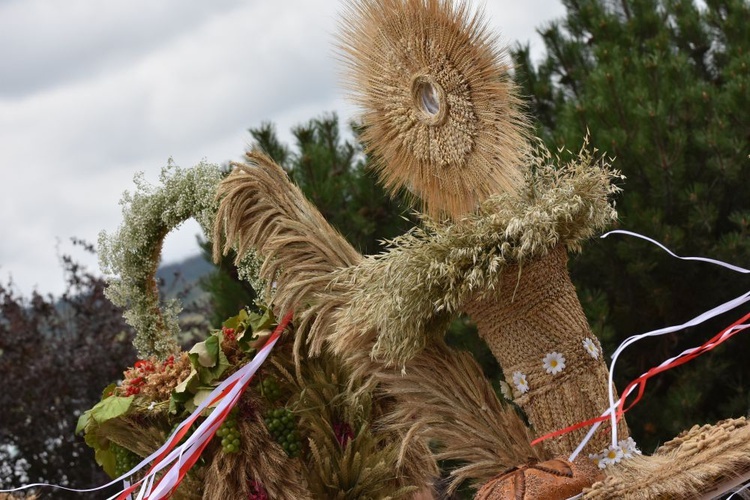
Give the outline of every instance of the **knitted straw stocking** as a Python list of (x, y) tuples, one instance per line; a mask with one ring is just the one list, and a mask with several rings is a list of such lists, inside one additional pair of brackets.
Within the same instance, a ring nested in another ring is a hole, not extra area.
[[(567, 251), (559, 244), (546, 256), (522, 266), (509, 266), (504, 272), (503, 280), (498, 290), (490, 293), (478, 294), (466, 306), (465, 310), (477, 324), (479, 332), (500, 364), (508, 382), (513, 389), (515, 400), (526, 413), (537, 435), (543, 435), (598, 416), (608, 407), (607, 386), (608, 371), (604, 362), (600, 344), (590, 329), (567, 271)], [(578, 445), (589, 429), (585, 428), (546, 440), (545, 444), (548, 450), (556, 456), (568, 456)], [(598, 453), (608, 446), (609, 433), (600, 430), (585, 448), (584, 453)], [(565, 368), (554, 375), (545, 369), (543, 360), (549, 353), (558, 353), (564, 357)], [(524, 375), (529, 390), (522, 392), (512, 378), (515, 372), (517, 381)], [(624, 419), (618, 428), (622, 440), (629, 436)]]

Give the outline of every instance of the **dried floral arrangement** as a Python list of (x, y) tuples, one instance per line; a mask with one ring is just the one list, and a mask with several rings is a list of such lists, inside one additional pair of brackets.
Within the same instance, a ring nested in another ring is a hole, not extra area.
[[(109, 299), (127, 309), (142, 359), (125, 371), (122, 383), (105, 388), (101, 402), (80, 417), (78, 426), (106, 471), (136, 483), (121, 498), (138, 487), (145, 498), (253, 498), (325, 499), (446, 498), (466, 481), (475, 488), (477, 499), (658, 498), (710, 497), (725, 484), (750, 473), (750, 427), (743, 418), (689, 430), (647, 457), (640, 454), (622, 417), (605, 432), (593, 432), (610, 411), (609, 373), (599, 341), (590, 329), (567, 272), (567, 255), (617, 219), (613, 198), (619, 173), (586, 144), (567, 162), (534, 145), (508, 75), (508, 65), (481, 17), (447, 0), (355, 0), (345, 15), (341, 43), (355, 100), (362, 106), (366, 145), (387, 188), (410, 190), (422, 210), (420, 227), (391, 241), (383, 254), (363, 257), (344, 240), (268, 157), (253, 152), (226, 177), (217, 166), (202, 164), (188, 171), (169, 166), (156, 189), (137, 179), (138, 191), (123, 198), (124, 223), (118, 233), (100, 237), (102, 267), (110, 276)], [(153, 278), (164, 235), (188, 217), (195, 217), (213, 242), (215, 257), (234, 249), (242, 276), (263, 292), (263, 302), (242, 311), (185, 353), (175, 342), (178, 304), (160, 305)], [(505, 373), (505, 395), (499, 396), (471, 356), (448, 347), (442, 340), (448, 321), (461, 311), (470, 315)]]

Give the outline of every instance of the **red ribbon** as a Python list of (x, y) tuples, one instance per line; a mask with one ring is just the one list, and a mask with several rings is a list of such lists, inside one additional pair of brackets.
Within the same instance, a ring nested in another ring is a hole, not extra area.
[[(618, 422), (628, 410), (640, 401), (644, 393), (648, 379), (658, 374), (686, 363), (716, 347), (736, 334), (750, 327), (744, 323), (750, 320), (750, 312), (697, 348), (688, 353), (683, 353), (667, 364), (654, 367), (628, 384), (623, 392), (627, 396), (620, 399), (616, 412), (616, 418)], [(538, 437), (531, 442), (532, 447), (543, 441), (610, 419), (609, 415), (602, 415)], [(636, 398), (625, 408), (625, 399), (635, 385), (639, 385)]]
[[(188, 419), (186, 424), (181, 427), (178, 431), (170, 437), (169, 444), (161, 454), (155, 458), (146, 476), (153, 471), (157, 464), (161, 462), (177, 445), (188, 432), (193, 423), (200, 417), (200, 413), (195, 412)], [(202, 452), (211, 440), (207, 438), (202, 445), (193, 452), (181, 466), (178, 478), (175, 485), (169, 493), (170, 497), (179, 485), (187, 473), (199, 458)], [(263, 347), (278, 339), (293, 317), (293, 311), (289, 311), (284, 317), (273, 332), (266, 341)], [(219, 401), (223, 399), (239, 381), (236, 381), (226, 387), (221, 393), (214, 397), (209, 406), (213, 406)], [(212, 433), (213, 435), (232, 409), (234, 405), (230, 405), (224, 409), (222, 413), (216, 421)], [(117, 500), (125, 500), (132, 493), (142, 485), (138, 482), (125, 489), (117, 498)], [(241, 395), (253, 377), (250, 377), (246, 382), (239, 395)], [(161, 481), (161, 477), (154, 486), (154, 490)]]

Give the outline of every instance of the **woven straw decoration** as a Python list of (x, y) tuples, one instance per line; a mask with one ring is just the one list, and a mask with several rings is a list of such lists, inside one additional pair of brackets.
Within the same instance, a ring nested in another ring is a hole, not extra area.
[[(509, 384), (514, 388), (515, 400), (526, 413), (536, 435), (543, 435), (598, 416), (608, 407), (606, 384), (608, 375), (599, 344), (589, 327), (566, 268), (567, 254), (563, 246), (557, 246), (547, 256), (520, 267), (510, 265), (505, 271), (504, 279), (496, 293), (485, 293), (477, 296), (464, 308), (477, 324), (479, 331), (500, 364)], [(548, 440), (544, 443), (554, 456), (569, 456), (589, 429), (585, 428)], [(548, 373), (543, 362), (546, 355), (553, 352), (563, 354), (566, 368), (555, 374)], [(607, 447), (609, 433), (599, 431), (588, 444), (583, 453), (596, 453)], [(527, 392), (519, 391), (511, 376), (516, 372), (524, 374), (529, 387)], [(586, 338), (594, 343), (599, 354), (596, 359), (583, 346)], [(623, 420), (619, 428), (621, 439), (629, 437)]]
[(341, 50), (348, 69), (348, 89), (363, 111), (364, 132), (361, 137), (376, 161), (376, 167), (385, 186), (393, 192), (406, 188), (422, 201), (422, 207), (431, 215), (459, 218), (492, 194), (514, 190), (523, 181), (520, 166), (527, 147), (526, 133), (527, 125), (508, 74), (509, 64), (482, 18), (469, 12), (465, 3), (454, 5), (448, 0), (359, 0), (350, 4), (342, 23)]

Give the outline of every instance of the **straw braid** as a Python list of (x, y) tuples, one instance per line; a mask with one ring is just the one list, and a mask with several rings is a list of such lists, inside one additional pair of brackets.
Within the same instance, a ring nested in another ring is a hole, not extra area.
[(608, 477), (585, 491), (583, 498), (587, 500), (603, 500), (613, 498), (643, 499), (664, 498), (712, 498), (721, 493), (721, 485), (750, 472), (750, 423), (743, 417), (718, 422), (714, 425), (695, 426), (661, 447), (651, 456), (635, 456), (608, 470)]

